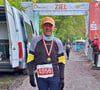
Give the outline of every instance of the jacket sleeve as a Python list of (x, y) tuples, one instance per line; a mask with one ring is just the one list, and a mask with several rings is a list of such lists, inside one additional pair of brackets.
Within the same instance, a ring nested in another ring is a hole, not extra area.
[(96, 41), (95, 39), (92, 45), (92, 47), (95, 47), (96, 45)]
[(63, 45), (61, 41), (59, 39), (58, 46), (58, 62), (60, 75), (60, 79), (64, 79), (64, 72), (65, 62), (65, 58), (63, 50)]
[(34, 60), (35, 52), (35, 39), (33, 38), (31, 42), (29, 51), (27, 59), (27, 66), (29, 73), (29, 75), (33, 75), (34, 74), (35, 66), (35, 58)]
[(66, 48), (66, 44), (65, 42), (65, 46)]

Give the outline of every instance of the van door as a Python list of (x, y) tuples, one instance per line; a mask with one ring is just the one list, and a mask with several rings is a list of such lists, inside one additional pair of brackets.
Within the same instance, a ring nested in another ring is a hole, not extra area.
[(34, 35), (34, 28), (32, 22), (28, 16), (23, 12), (22, 13), (24, 20), (24, 22), (26, 34), (26, 38), (28, 42), (27, 47), (27, 55), (29, 52), (30, 43)]
[(7, 0), (4, 0), (5, 2), (4, 1), (5, 5), (5, 10), (7, 22), (8, 33), (9, 41), (9, 49), (10, 53), (9, 51), (10, 55), (10, 62), (13, 68), (18, 68), (19, 66), (19, 55), (18, 51), (19, 51), (17, 38), (16, 37), (16, 32), (15, 23), (14, 22), (12, 9)]

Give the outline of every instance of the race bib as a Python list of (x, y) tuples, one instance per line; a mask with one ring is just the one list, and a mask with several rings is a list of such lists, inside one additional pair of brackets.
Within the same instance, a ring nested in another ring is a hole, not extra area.
[(72, 46), (68, 45), (66, 46), (69, 48)]
[(37, 71), (38, 77), (43, 78), (53, 77), (54, 73), (53, 74), (53, 69), (52, 64), (47, 64), (43, 65), (37, 65)]

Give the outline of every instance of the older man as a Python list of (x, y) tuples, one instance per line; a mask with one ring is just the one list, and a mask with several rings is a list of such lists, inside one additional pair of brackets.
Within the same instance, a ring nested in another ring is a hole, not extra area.
[(45, 17), (42, 22), (42, 25), (41, 26), (43, 30), (43, 35), (37, 36), (32, 39), (30, 48), (28, 56), (27, 63), (29, 71), (30, 80), (30, 84), (34, 87), (36, 86), (34, 79), (34, 72), (35, 74), (37, 83), (39, 90), (63, 90), (64, 86), (64, 71), (65, 59), (63, 51), (63, 46), (61, 41), (53, 36), (53, 31), (55, 28), (55, 24), (54, 20), (50, 17)]

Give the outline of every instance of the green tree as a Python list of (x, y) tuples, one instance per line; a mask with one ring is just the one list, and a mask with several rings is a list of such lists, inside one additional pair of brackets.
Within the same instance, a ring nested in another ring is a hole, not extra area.
[[(54, 33), (55, 36), (61, 39), (63, 43), (65, 42), (68, 37), (71, 41), (78, 39), (80, 39), (82, 37), (84, 40), (85, 38), (85, 23), (84, 16), (50, 16), (53, 17), (56, 23), (56, 27), (53, 33)], [(23, 10), (22, 6), (21, 8), (21, 3), (19, 2), (25, 2), (23, 1), (27, 2), (32, 1), (35, 3), (37, 2), (38, 3), (63, 3), (78, 2), (82, 2), (97, 1), (95, 0), (8, 0), (8, 1), (10, 4), (11, 5), (15, 7), (20, 10)], [(43, 32), (41, 28), (42, 19), (46, 16), (40, 16), (39, 29), (40, 27), (40, 34), (44, 33)], [(2, 5), (4, 4), (3, 0), (0, 0), (0, 4)]]

